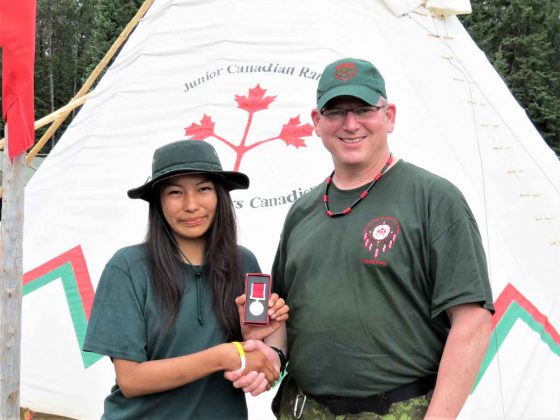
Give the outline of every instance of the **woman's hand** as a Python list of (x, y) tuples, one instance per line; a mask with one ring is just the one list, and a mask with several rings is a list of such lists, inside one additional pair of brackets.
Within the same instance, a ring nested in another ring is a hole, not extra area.
[[(242, 374), (237, 371), (227, 371), (223, 374), (225, 378), (233, 382), (233, 386), (236, 388), (242, 388), (245, 393), (251, 393), (251, 395), (256, 396), (270, 389), (273, 384), (269, 382), (263, 372), (251, 371), (245, 369), (246, 374)], [(277, 353), (274, 351), (267, 345), (261, 341), (251, 340), (244, 343), (244, 348), (246, 352), (258, 350), (267, 357), (267, 358), (273, 365), (276, 372), (280, 371), (280, 362)]]
[[(171, 358), (138, 362), (115, 358), (113, 360), (118, 385), (126, 398), (131, 398), (166, 391), (195, 381), (219, 371), (225, 371), (232, 374), (236, 379), (241, 377), (239, 370), (241, 365), (240, 354), (236, 345), (232, 343), (223, 343), (199, 352)], [(260, 383), (254, 385), (254, 389), (259, 388), (269, 389), (278, 377), (278, 363), (267, 354), (268, 348), (254, 345), (245, 345), (244, 351), (246, 364), (243, 373), (256, 372), (252, 374), (260, 378)]]
[(244, 340), (261, 340), (267, 337), (278, 329), (289, 317), (289, 308), (285, 301), (274, 292), (270, 297), (268, 305), (269, 325), (243, 325), (244, 313), (244, 306), (246, 299), (245, 295), (238, 296), (235, 301), (238, 307), (239, 314), (241, 325), (241, 330)]

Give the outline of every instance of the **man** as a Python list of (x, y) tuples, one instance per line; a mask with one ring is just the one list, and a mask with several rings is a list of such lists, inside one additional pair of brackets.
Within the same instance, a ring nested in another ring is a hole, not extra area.
[(484, 252), (476, 222), (462, 194), (448, 181), (391, 155), (387, 139), (395, 127), (396, 106), (388, 101), (383, 78), (375, 66), (366, 61), (348, 58), (329, 64), (322, 73), (317, 92), (317, 107), (311, 114), (317, 132), (332, 157), (335, 170), (323, 184), (297, 201), (287, 215), (272, 272), (276, 292), (285, 299), (290, 308), (290, 318), (287, 323), (288, 334), (289, 374), (276, 398), (279, 418), (333, 418), (337, 415), (353, 414), (355, 418), (379, 419), (384, 418), (453, 418), (458, 415), (472, 387), (488, 344), (493, 306)]

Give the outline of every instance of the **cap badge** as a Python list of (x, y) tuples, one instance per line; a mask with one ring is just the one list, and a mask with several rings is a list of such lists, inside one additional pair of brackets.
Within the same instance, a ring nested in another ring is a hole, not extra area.
[(349, 80), (356, 76), (356, 67), (355, 63), (350, 62), (346, 62), (339, 65), (335, 68), (335, 78), (340, 80), (345, 81)]

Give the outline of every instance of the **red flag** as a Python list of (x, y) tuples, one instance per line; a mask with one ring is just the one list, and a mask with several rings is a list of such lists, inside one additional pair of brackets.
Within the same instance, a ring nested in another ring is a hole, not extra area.
[(25, 151), (34, 144), (34, 76), (36, 0), (0, 0), (0, 46), (2, 50), (2, 114), (5, 122), (9, 123), (8, 144), (9, 156), (11, 160)]

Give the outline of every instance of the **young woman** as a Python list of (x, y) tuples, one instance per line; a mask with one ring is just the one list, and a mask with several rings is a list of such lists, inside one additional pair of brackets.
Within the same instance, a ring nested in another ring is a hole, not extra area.
[[(278, 372), (269, 358), (254, 345), (243, 351), (239, 309), (234, 300), (243, 293), (245, 273), (260, 273), (258, 262), (250, 251), (237, 245), (235, 216), (229, 190), (248, 188), (249, 180), (243, 173), (223, 171), (218, 156), (210, 143), (194, 140), (183, 140), (158, 148), (154, 155), (151, 178), (142, 186), (128, 191), (129, 198), (139, 198), (149, 202), (149, 220), (145, 243), (120, 249), (106, 265), (98, 285), (83, 350), (110, 356), (114, 364), (117, 381), (104, 403), (104, 419), (172, 418), (191, 419), (247, 418), (247, 411), (244, 394), (224, 378), (223, 371), (236, 371), (262, 377), (269, 386), (278, 378)], [(288, 310), (283, 300), (273, 295), (269, 304), (270, 326), (261, 329), (244, 327), (243, 332), (251, 338), (261, 339), (271, 333), (282, 333)]]

